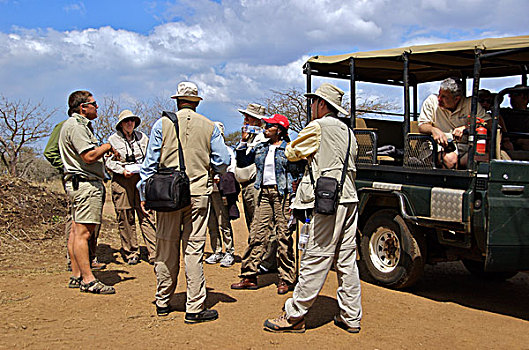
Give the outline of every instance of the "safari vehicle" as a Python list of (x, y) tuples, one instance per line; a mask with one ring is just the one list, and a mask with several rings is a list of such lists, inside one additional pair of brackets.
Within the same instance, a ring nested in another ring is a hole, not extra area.
[[(512, 155), (513, 160), (500, 160), (499, 103), (512, 89), (501, 90), (495, 101), (491, 126), (486, 136), (477, 133), (476, 116), (480, 78), (520, 76), (523, 91), (527, 91), (527, 76), (529, 64), (529, 35), (430, 45), (413, 46), (394, 49), (329, 56), (313, 56), (304, 65), (307, 82), (307, 91), (311, 91), (313, 76), (350, 80), (350, 101), (356, 101), (356, 82), (363, 82), (403, 87), (403, 113), (376, 113), (384, 118), (359, 118), (365, 111), (356, 110), (355, 103), (351, 103), (351, 124), (354, 128), (358, 145), (356, 186), (359, 194), (359, 221), (358, 225), (359, 269), (363, 280), (393, 288), (404, 288), (412, 285), (422, 276), (425, 264), (460, 260), (471, 273), (487, 278), (504, 279), (512, 277), (519, 271), (529, 269), (529, 224), (523, 222), (529, 218), (529, 151), (515, 151)], [(472, 111), (470, 121), (468, 168), (464, 170), (441, 169), (436, 164), (437, 148), (431, 136), (418, 133), (418, 87), (424, 83), (440, 81), (451, 76), (461, 77), (466, 86), (467, 79), (472, 79)], [(403, 151), (390, 156), (378, 154), (380, 147), (390, 145)], [(400, 121), (388, 120), (387, 114), (400, 116)], [(519, 131), (511, 136), (523, 138), (529, 135)], [(486, 143), (486, 153), (476, 145)]]

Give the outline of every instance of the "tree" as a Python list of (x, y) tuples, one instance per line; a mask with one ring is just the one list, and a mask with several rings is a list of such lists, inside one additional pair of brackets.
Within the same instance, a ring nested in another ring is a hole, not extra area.
[(19, 163), (21, 159), (21, 154), (26, 147), (30, 147), (41, 138), (49, 136), (51, 129), (49, 122), (50, 118), (54, 115), (57, 109), (51, 110), (43, 106), (42, 102), (34, 104), (29, 100), (25, 101), (20, 100), (10, 101), (5, 96), (0, 96), (0, 159), (2, 164), (6, 169), (9, 175), (14, 176), (19, 176)]
[[(285, 115), (290, 121), (290, 130), (297, 132), (301, 131), (307, 123), (307, 101), (304, 95), (305, 92), (299, 88), (293, 87), (283, 91), (271, 90), (271, 96), (265, 98), (263, 105), (266, 107), (268, 115), (279, 114)], [(395, 111), (398, 107), (392, 103), (378, 98), (363, 98), (359, 97), (356, 106), (357, 110), (356, 115), (357, 117), (366, 113), (366, 111), (376, 113), (376, 111)], [(350, 102), (347, 94), (345, 95), (342, 102), (342, 107), (347, 110), (350, 110)]]
[(98, 118), (93, 121), (94, 135), (101, 142), (106, 142), (109, 136), (116, 132), (115, 128), (120, 112), (125, 109), (129, 109), (135, 114), (139, 116), (142, 122), (138, 129), (149, 135), (153, 124), (161, 115), (161, 110), (175, 111), (175, 105), (173, 101), (164, 97), (156, 97), (150, 100), (142, 101), (137, 101), (127, 104), (111, 96), (104, 96), (98, 107)]
[(234, 148), (241, 137), (241, 131), (239, 130), (226, 135), (225, 136), (225, 144), (229, 146), (230, 147)]

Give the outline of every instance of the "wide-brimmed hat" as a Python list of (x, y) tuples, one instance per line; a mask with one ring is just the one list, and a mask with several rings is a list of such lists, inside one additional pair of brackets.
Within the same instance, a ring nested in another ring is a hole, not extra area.
[(265, 118), (265, 107), (261, 105), (254, 103), (250, 103), (246, 109), (238, 109), (239, 113), (250, 115), (248, 116), (254, 117), (258, 119), (263, 119), (264, 116)]
[(141, 121), (141, 119), (131, 111), (126, 109), (121, 112), (118, 117), (118, 121), (114, 128), (117, 130), (121, 130), (120, 125), (124, 120), (132, 118), (135, 119), (135, 128), (136, 128), (140, 125)]
[(306, 93), (304, 96), (308, 98), (318, 97), (323, 99), (331, 105), (341, 113), (347, 116), (350, 113), (341, 106), (342, 100), (343, 94), (344, 96), (344, 91), (331, 84), (327, 83), (323, 83), (314, 93)]
[(191, 82), (183, 81), (185, 82), (180, 82), (177, 87), (177, 91), (176, 94), (171, 96), (172, 99), (181, 99), (196, 102), (201, 101), (202, 99), (198, 94), (198, 89), (197, 85)]
[(289, 121), (287, 117), (279, 114), (275, 114), (271, 117), (267, 118), (263, 118), (263, 121), (270, 124), (277, 124), (282, 126), (283, 128), (288, 129), (289, 127)]

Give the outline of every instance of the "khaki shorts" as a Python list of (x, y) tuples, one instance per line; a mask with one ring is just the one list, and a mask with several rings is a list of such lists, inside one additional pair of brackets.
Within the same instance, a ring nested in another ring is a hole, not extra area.
[(105, 189), (103, 183), (100, 181), (95, 181), (79, 182), (79, 186), (78, 190), (74, 190), (71, 181), (67, 181), (65, 185), (67, 193), (72, 204), (72, 217), (74, 222), (85, 224), (101, 224), (102, 210), (104, 201)]

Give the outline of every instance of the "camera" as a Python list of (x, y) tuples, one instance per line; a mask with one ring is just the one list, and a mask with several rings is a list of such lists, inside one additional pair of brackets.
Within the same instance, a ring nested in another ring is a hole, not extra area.
[(128, 155), (127, 153), (125, 160), (128, 163), (136, 163), (136, 159), (134, 155)]

